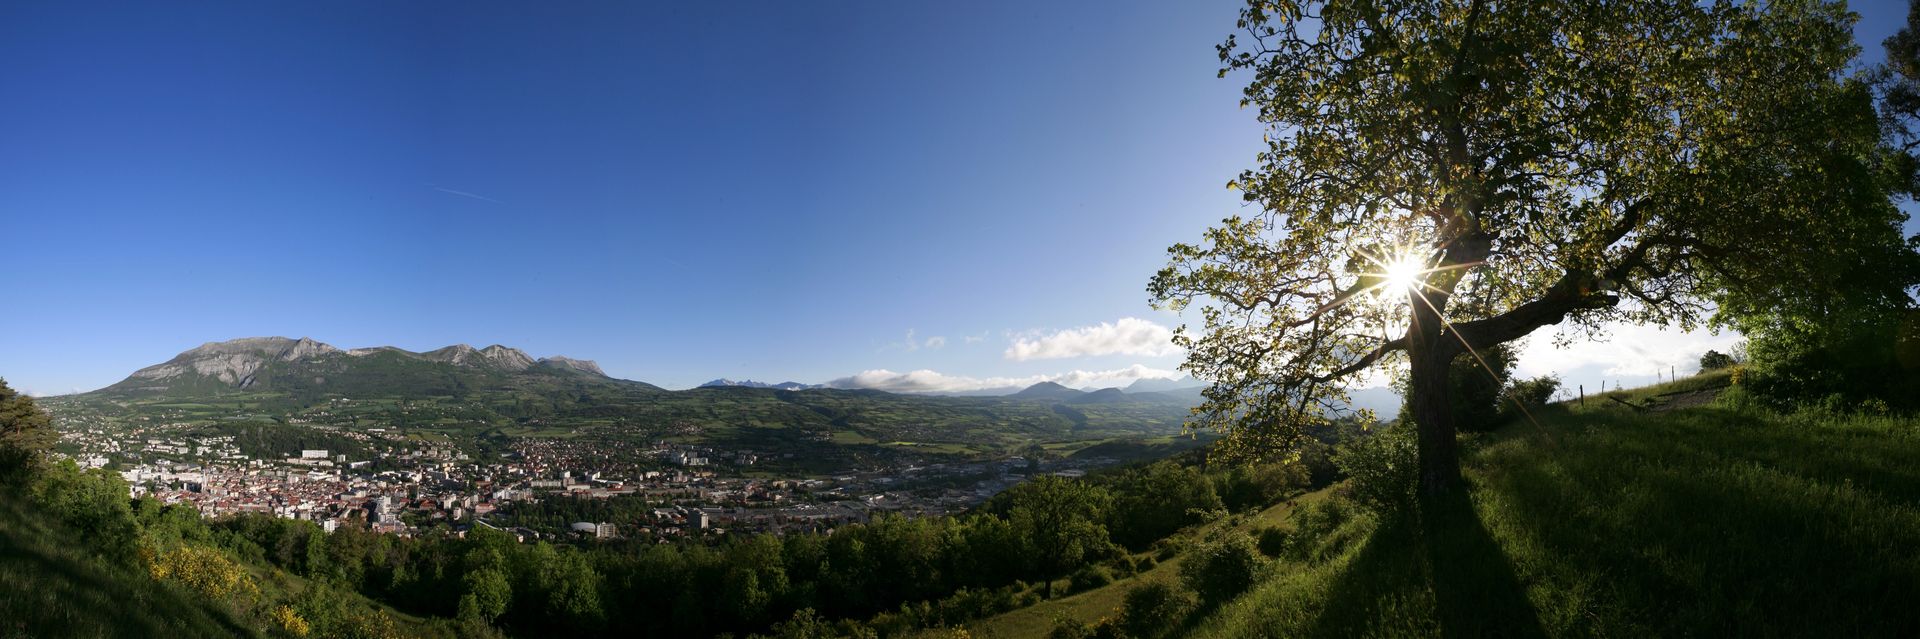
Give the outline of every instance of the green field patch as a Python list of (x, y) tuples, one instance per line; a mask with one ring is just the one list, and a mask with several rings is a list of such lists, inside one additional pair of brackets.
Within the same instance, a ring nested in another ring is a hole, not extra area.
[(836, 444), (845, 445), (856, 445), (873, 444), (879, 442), (876, 439), (860, 432), (849, 430), (837, 430), (832, 432), (830, 441)]

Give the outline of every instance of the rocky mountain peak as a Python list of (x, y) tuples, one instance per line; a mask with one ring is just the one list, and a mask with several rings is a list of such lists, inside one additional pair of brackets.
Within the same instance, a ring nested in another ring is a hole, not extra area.
[(282, 337), (252, 337), (218, 342), (210, 342), (181, 353), (167, 362), (136, 371), (131, 377), (149, 380), (168, 380), (191, 373), (216, 379), (226, 384), (246, 389), (253, 384), (254, 374), (272, 360), (290, 361), (332, 353), (341, 352), (337, 348), (305, 337), (294, 339)]
[(479, 354), (487, 361), (500, 368), (513, 371), (521, 371), (531, 367), (535, 364), (535, 360), (524, 352), (517, 349), (496, 344), (480, 350)]
[(302, 337), (295, 341), (284, 351), (280, 355), (279, 359), (286, 361), (292, 361), (318, 355), (341, 352), (339, 349), (327, 344), (319, 342), (307, 337)]
[(607, 375), (593, 360), (582, 360), (559, 356), (538, 359), (538, 363), (542, 365), (585, 372), (603, 376)]
[(482, 359), (475, 348), (466, 344), (457, 344), (418, 354), (421, 358), (431, 361), (439, 362), (462, 366), (472, 365)]

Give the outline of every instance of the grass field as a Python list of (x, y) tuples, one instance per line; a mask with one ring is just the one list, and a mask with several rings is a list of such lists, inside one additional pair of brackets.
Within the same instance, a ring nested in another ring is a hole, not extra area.
[(187, 637), (250, 636), (250, 630), (235, 623), (227, 611), (198, 600), (183, 591), (152, 580), (144, 573), (92, 557), (72, 532), (58, 525), (50, 518), (30, 510), (12, 490), (0, 489), (0, 637)]
[[(1519, 423), (1469, 442), (1463, 461), (1469, 489), (1422, 505), (1419, 514), (1381, 525), (1366, 517), (1347, 523), (1357, 540), (1323, 563), (1276, 563), (1265, 582), (1188, 629), (1202, 637), (1625, 636), (1920, 636), (1920, 480), (1920, 420), (1827, 414), (1780, 415), (1742, 407), (1734, 396), (1708, 406), (1650, 413), (1588, 398), (1586, 407), (1552, 407), (1536, 415), (1540, 424)], [(1698, 389), (1705, 381), (1683, 379), (1675, 385), (1628, 391), (1635, 399)]]

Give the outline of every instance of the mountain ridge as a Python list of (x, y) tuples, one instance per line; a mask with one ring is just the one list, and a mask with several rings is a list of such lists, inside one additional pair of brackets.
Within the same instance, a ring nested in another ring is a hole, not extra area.
[(329, 376), (361, 374), (380, 377), (384, 382), (407, 386), (409, 382), (434, 381), (437, 386), (457, 387), (493, 381), (492, 377), (509, 377), (537, 373), (585, 376), (589, 381), (649, 385), (608, 377), (596, 362), (557, 355), (536, 359), (521, 350), (497, 344), (478, 349), (466, 344), (456, 344), (420, 353), (392, 346), (376, 346), (344, 350), (308, 337), (292, 338), (275, 336), (242, 338), (206, 343), (180, 353), (165, 362), (138, 369), (122, 381), (91, 392), (126, 393), (173, 392), (188, 395), (215, 395), (230, 391), (248, 391), (270, 386), (325, 387)]
[(779, 390), (801, 390), (827, 388), (825, 384), (807, 384), (791, 381), (770, 384), (756, 381), (750, 379), (744, 380), (734, 380), (726, 378), (719, 378), (701, 384), (696, 388), (728, 387), (767, 388)]

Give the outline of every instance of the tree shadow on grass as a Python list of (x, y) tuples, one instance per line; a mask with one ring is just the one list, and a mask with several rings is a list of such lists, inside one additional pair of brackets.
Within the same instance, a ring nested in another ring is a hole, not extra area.
[(1638, 636), (1916, 636), (1920, 618), (1911, 603), (1920, 591), (1920, 566), (1909, 550), (1920, 543), (1920, 529), (1907, 506), (1920, 490), (1920, 474), (1910, 462), (1920, 448), (1896, 432), (1846, 423), (1805, 424), (1708, 408), (1677, 411), (1655, 419), (1591, 420), (1567, 431), (1566, 446), (1553, 452), (1536, 447), (1508, 447), (1473, 460), (1481, 489), (1498, 497), (1500, 518), (1544, 559), (1540, 578), (1566, 597), (1557, 603), (1586, 634)]
[(1420, 525), (1425, 556), (1442, 635), (1454, 637), (1546, 637), (1537, 613), (1516, 573), (1510, 560), (1491, 536), (1475, 510), (1464, 488), (1423, 500)]
[(1332, 582), (1310, 635), (1320, 637), (1346, 637), (1366, 635), (1468, 637), (1543, 637), (1547, 635), (1509, 560), (1482, 523), (1463, 488), (1423, 502), (1419, 514), (1386, 519)]

